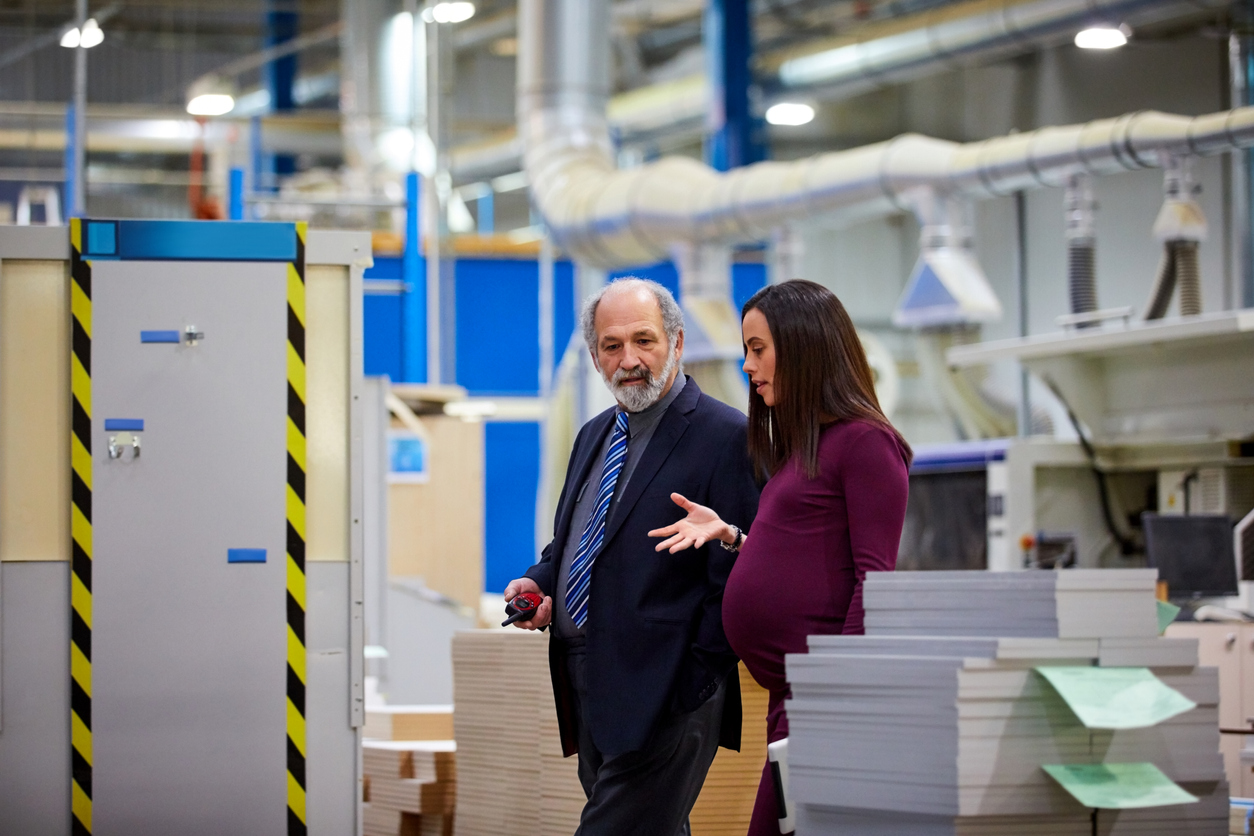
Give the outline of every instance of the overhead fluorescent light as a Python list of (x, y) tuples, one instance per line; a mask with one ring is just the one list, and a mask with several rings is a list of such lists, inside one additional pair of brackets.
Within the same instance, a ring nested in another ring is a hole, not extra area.
[(208, 93), (197, 96), (188, 102), (186, 110), (189, 114), (197, 116), (219, 116), (228, 113), (234, 108), (235, 104), (233, 97), (227, 94), (213, 93)]
[(1128, 31), (1126, 26), (1115, 27), (1107, 26), (1093, 26), (1080, 31), (1075, 37), (1074, 42), (1077, 47), (1085, 49), (1111, 49), (1124, 46), (1128, 41)]
[(202, 77), (193, 82), (188, 89), (186, 110), (190, 114), (196, 116), (220, 116), (232, 111), (236, 104), (235, 97), (236, 89), (230, 79), (211, 74)]
[(104, 39), (104, 34), (95, 18), (89, 18), (84, 24), (82, 34), (76, 26), (68, 29), (64, 32), (60, 41), (60, 46), (67, 48), (76, 48), (81, 47), (85, 49), (99, 45)]
[(813, 107), (807, 104), (786, 102), (780, 102), (768, 108), (765, 115), (766, 120), (769, 124), (785, 126), (797, 126), (806, 124), (812, 121), (816, 115)]
[(476, 10), (473, 3), (460, 0), (456, 2), (439, 2), (429, 7), (423, 11), (423, 17), (427, 22), (446, 23), (459, 23), (469, 19), (474, 16)]

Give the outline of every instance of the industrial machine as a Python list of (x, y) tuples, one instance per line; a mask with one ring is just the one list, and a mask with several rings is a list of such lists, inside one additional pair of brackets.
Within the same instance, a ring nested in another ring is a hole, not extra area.
[(368, 233), (309, 232), (303, 224), (88, 220), (61, 227), (0, 228), (0, 725), (0, 833), (340, 834), (357, 832), (360, 802), (359, 737), (363, 721), (360, 281), (371, 255)]

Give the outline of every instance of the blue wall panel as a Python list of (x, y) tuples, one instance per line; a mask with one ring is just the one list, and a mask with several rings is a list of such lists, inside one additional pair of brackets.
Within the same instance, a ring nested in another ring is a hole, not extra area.
[(555, 262), (554, 274), (554, 369), (558, 366), (576, 328), (577, 310), (575, 295), (573, 263), (568, 261)]
[(456, 267), (456, 382), (474, 394), (496, 394), (533, 397), (538, 391), (539, 344), (537, 326), (539, 313), (538, 292), (538, 267), (536, 262), (502, 259), (458, 260)]
[(394, 382), (402, 381), (401, 350), (401, 298), (399, 294), (367, 294), (363, 301), (364, 326), (363, 331), (364, 373), (368, 375), (386, 375)]
[[(461, 259), (456, 264), (456, 336), (457, 348), (456, 367), (457, 383), (474, 395), (536, 396), (539, 392), (539, 303), (538, 299), (539, 275), (537, 262), (506, 259)], [(573, 270), (570, 262), (557, 262), (554, 269), (554, 365), (558, 363), (574, 329)]]
[[(398, 293), (374, 293), (366, 292), (363, 302), (363, 337), (364, 371), (365, 375), (387, 375), (394, 383), (403, 381), (402, 347), (403, 341), (402, 296)], [(400, 257), (375, 256), (373, 266), (364, 271), (363, 277), (369, 286), (369, 280), (381, 280), (400, 281), (402, 274), (402, 261)], [(425, 327), (422, 339), (425, 341)]]
[(535, 543), (536, 501), (540, 468), (539, 458), (540, 426), (534, 422), (486, 422), (485, 428), (485, 591), (502, 592), (510, 581), (521, 576), (536, 560)]
[(767, 274), (766, 265), (761, 263), (734, 263), (732, 267), (732, 289), (733, 303), (738, 314), (746, 302), (767, 283)]

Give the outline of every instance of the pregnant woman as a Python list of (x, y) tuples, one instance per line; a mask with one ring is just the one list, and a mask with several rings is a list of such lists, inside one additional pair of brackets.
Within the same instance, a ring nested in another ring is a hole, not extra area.
[[(756, 681), (769, 691), (768, 742), (787, 738), (785, 654), (806, 652), (809, 634), (863, 634), (862, 584), (868, 571), (893, 571), (906, 509), (911, 450), (880, 409), (864, 351), (849, 316), (836, 296), (817, 283), (795, 280), (762, 289), (743, 308), (744, 371), (750, 378), (748, 445), (760, 476), (767, 479), (751, 531), (742, 533), (733, 520), (724, 522), (716, 512), (674, 493), (671, 498), (688, 513), (681, 522), (649, 533), (664, 540), (656, 547), (673, 553), (717, 539), (740, 552), (724, 591), (723, 616), (725, 635)], [(764, 767), (749, 832), (750, 836), (779, 834), (777, 806), (769, 771)]]

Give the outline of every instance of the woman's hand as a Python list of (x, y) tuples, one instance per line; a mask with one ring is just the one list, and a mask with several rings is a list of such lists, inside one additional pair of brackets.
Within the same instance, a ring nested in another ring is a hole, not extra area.
[(672, 554), (691, 547), (698, 548), (717, 539), (731, 544), (735, 536), (730, 527), (711, 509), (690, 501), (678, 493), (672, 493), (671, 497), (674, 502), (687, 512), (687, 516), (675, 524), (648, 532), (648, 536), (667, 538), (655, 547), (656, 552), (667, 548)]

